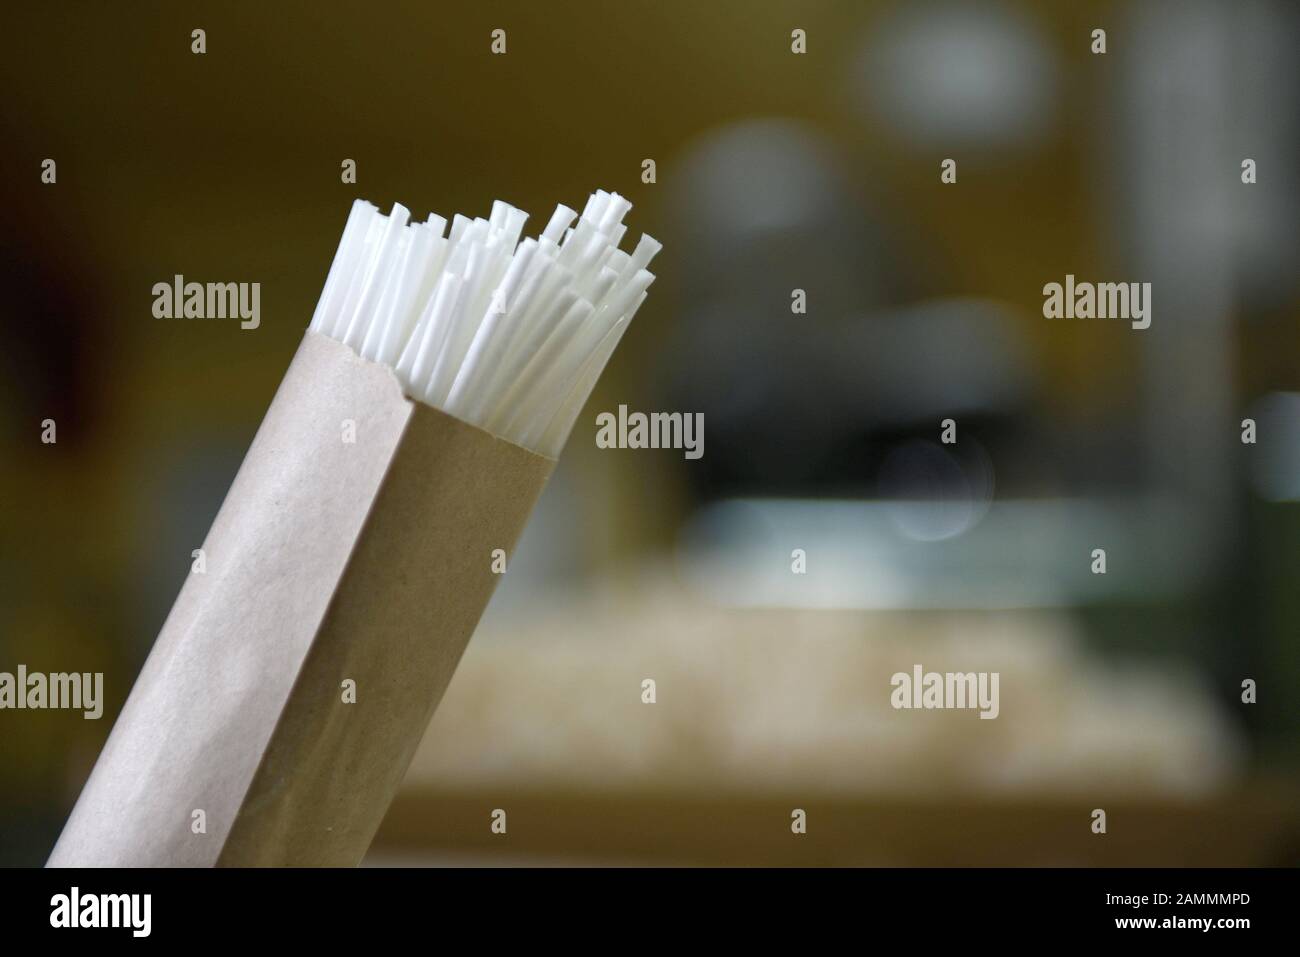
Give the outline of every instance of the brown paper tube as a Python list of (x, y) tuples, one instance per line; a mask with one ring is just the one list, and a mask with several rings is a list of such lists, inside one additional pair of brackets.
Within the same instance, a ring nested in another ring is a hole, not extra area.
[[(330, 338), (309, 332), (300, 346), (204, 543), (206, 571), (189, 575), (50, 858), (49, 866), (356, 865), (367, 849), (500, 576), (492, 571), (492, 550), (511, 552), (555, 463), (404, 395), (393, 373)], [(355, 704), (344, 700), (347, 681), (355, 682)]]

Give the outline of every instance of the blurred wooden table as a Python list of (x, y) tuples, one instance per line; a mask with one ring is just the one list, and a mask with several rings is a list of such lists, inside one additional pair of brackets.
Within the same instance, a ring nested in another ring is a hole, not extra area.
[[(1107, 805), (1107, 834), (1091, 833), (1091, 805), (1085, 797), (1017, 801), (880, 798), (860, 799), (732, 795), (705, 796), (634, 794), (406, 791), (397, 798), (377, 836), (367, 863), (582, 864), (748, 866), (1294, 866), (1300, 863), (1300, 786), (1287, 782), (1254, 785), (1211, 800), (1181, 803), (1136, 802)], [(807, 834), (791, 833), (791, 810), (798, 807), (807, 811)], [(507, 811), (507, 834), (493, 834), (489, 827), (495, 807)]]

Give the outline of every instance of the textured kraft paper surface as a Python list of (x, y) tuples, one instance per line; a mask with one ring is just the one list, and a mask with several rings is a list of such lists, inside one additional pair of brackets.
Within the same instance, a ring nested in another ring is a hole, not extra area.
[[(204, 542), (206, 572), (189, 574), (47, 865), (53, 866), (357, 865), (367, 849), (500, 576), (491, 572), (492, 549), (512, 550), (555, 462), (405, 397), (391, 370), (364, 360), (331, 338), (307, 332)], [(355, 680), (355, 703), (345, 703), (342, 685)], [(355, 422), (355, 442), (344, 442), (345, 420)], [(194, 833), (201, 810), (207, 833)]]

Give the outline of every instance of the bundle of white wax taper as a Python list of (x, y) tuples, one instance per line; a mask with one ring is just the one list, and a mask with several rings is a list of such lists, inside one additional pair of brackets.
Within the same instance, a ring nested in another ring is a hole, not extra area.
[(387, 217), (365, 202), (355, 203), (315, 314), (204, 542), (205, 570), (189, 574), (49, 861), (50, 865), (351, 865), (361, 861), (497, 582), (500, 555), (513, 549), (581, 407), (653, 280), (645, 268), (660, 246), (646, 236), (631, 255), (618, 251), (628, 202), (614, 193), (597, 192), (580, 216), (561, 206), (539, 238), (519, 241), (525, 216), (500, 202), (488, 220), (439, 219), (413, 225), (400, 205)]
[(527, 214), (501, 201), (494, 202), (489, 220), (456, 215), (446, 236), (447, 220), (431, 213), (426, 222), (409, 223), (409, 211), (399, 204), (386, 216), (361, 199), (354, 204), (310, 328), (348, 344), (363, 357), (394, 368), (409, 395), (518, 444), (551, 457), (557, 456), (592, 388), (655, 278), (646, 267), (662, 246), (645, 234), (630, 255), (617, 248), (627, 229), (621, 222), (632, 205), (620, 195), (599, 190), (590, 197), (581, 215), (561, 204), (540, 236), (519, 241)]

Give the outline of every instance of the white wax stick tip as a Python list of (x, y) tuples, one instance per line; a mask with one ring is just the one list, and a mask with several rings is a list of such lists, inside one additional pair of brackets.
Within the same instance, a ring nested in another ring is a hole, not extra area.
[(489, 218), (430, 214), (424, 223), (410, 223), (408, 209), (396, 203), (388, 216), (362, 199), (352, 203), (309, 328), (345, 342), (364, 357), (391, 366), (409, 395), (544, 454), (557, 454), (595, 382), (654, 278), (645, 268), (661, 246), (649, 237), (642, 237), (632, 255), (617, 249), (628, 228), (622, 222), (632, 204), (619, 194), (595, 190), (580, 215), (565, 205), (558, 205), (538, 238), (521, 239), (528, 215), (504, 201), (493, 202)]

